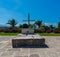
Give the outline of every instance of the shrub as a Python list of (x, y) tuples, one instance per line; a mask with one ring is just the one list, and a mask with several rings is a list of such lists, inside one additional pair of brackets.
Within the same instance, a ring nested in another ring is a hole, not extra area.
[(53, 31), (49, 29), (50, 30), (46, 30), (47, 33), (51, 33)]
[(41, 33), (45, 32), (45, 28), (44, 27), (40, 27), (39, 30), (40, 34)]
[(60, 33), (60, 30), (56, 29), (54, 29), (53, 32), (56, 33)]
[(13, 29), (9, 29), (9, 32), (12, 32), (17, 33), (15, 32), (21, 33), (21, 29), (15, 28), (11, 28)]
[(34, 29), (34, 33), (37, 33), (39, 31), (36, 29)]
[(0, 29), (0, 32), (3, 32), (3, 29)]
[(41, 33), (45, 32), (45, 28), (43, 27), (38, 28), (40, 29), (35, 29), (35, 33)]

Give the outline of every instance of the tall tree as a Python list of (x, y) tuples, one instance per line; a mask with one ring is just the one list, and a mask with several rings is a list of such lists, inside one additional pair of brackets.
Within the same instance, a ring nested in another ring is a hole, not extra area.
[(19, 28), (22, 28), (23, 26), (24, 25), (19, 25)]
[(43, 25), (42, 27), (46, 28), (44, 29), (46, 30), (50, 29), (49, 26)]
[(42, 24), (42, 21), (36, 21), (35, 24), (40, 28)]
[(58, 28), (60, 31), (60, 22), (58, 22)]
[(17, 23), (15, 19), (11, 19), (13, 20), (9, 20), (7, 24), (11, 25), (12, 28), (14, 28)]
[(52, 31), (54, 29), (53, 25), (50, 25), (49, 27)]

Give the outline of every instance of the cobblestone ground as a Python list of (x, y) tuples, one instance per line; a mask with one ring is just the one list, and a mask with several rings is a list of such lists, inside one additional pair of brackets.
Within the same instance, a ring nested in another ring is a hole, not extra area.
[(60, 36), (54, 36), (56, 37), (52, 36), (43, 36), (46, 40), (46, 45), (50, 48), (12, 48), (12, 42), (11, 41), (13, 37), (14, 39), (14, 36), (9, 37), (11, 36), (0, 36), (0, 57), (60, 57)]

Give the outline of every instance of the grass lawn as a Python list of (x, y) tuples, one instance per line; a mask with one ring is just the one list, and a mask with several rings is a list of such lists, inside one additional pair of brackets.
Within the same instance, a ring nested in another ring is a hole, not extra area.
[[(44, 36), (60, 36), (60, 34), (58, 33), (38, 33), (39, 35)], [(20, 33), (8, 33), (0, 32), (0, 36), (15, 36), (19, 34)]]
[(60, 36), (60, 34), (58, 33), (38, 33), (39, 35), (44, 36)]
[(1, 31), (0, 36), (15, 36), (19, 34), (20, 33), (6, 33), (2, 32)]

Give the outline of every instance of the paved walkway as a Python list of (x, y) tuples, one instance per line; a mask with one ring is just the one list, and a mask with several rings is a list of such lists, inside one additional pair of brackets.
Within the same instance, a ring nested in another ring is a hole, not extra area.
[(16, 37), (12, 36), (0, 36), (0, 57), (60, 57), (60, 36), (54, 36), (56, 37), (52, 36), (43, 36), (46, 40), (46, 44), (47, 44), (49, 48), (12, 48), (12, 45), (11, 40)]

